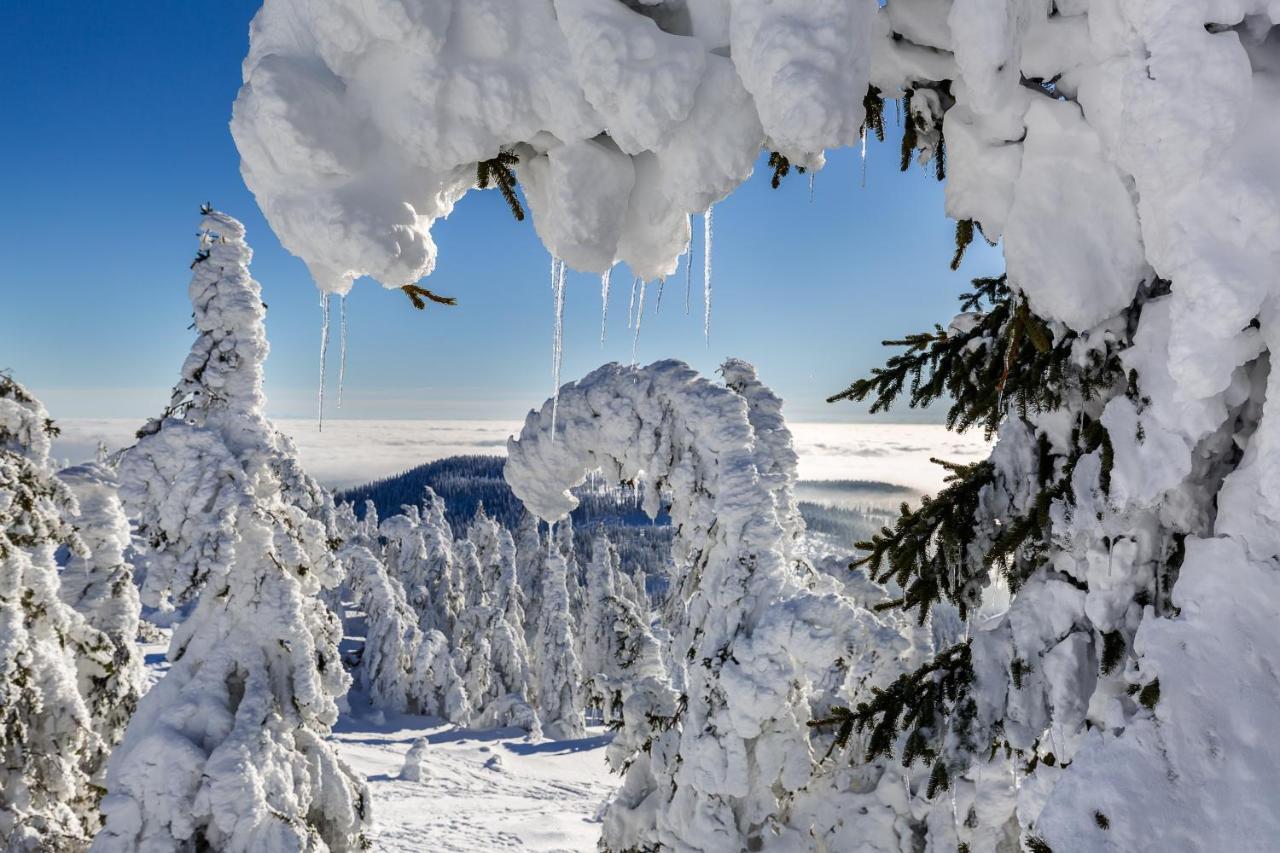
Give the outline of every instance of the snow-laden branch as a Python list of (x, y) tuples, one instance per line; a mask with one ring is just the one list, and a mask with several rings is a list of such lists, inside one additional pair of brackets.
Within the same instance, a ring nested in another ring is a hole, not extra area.
[(232, 124), (245, 178), (284, 245), (305, 260), (321, 289), (346, 293), (355, 277), (368, 274), (390, 288), (412, 283), (435, 268), (436, 248), (429, 231), (478, 180), (478, 164), (513, 154), (538, 233), (553, 255), (579, 270), (601, 273), (624, 260), (645, 280), (671, 274), (689, 239), (688, 213), (704, 211), (749, 176), (762, 144), (781, 151), (796, 163), (817, 163), (824, 149), (852, 143), (862, 122), (876, 0), (780, 0), (769, 2), (628, 4), (593, 0), (378, 0), (312, 3), (303, 15), (287, 0), (268, 0), (255, 20)]

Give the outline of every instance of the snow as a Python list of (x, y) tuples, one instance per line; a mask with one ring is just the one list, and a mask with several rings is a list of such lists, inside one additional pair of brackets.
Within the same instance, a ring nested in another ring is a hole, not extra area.
[[(424, 850), (469, 852), (506, 850), (587, 853), (595, 850), (600, 828), (598, 814), (618, 778), (610, 774), (603, 755), (609, 738), (598, 729), (581, 740), (528, 742), (522, 730), (472, 730), (445, 725), (429, 718), (387, 714), (380, 724), (361, 717), (341, 721), (333, 737), (340, 757), (370, 780), (374, 821), (370, 836), (375, 849), (389, 853), (419, 853)], [(408, 752), (421, 737), (428, 743), (422, 781), (399, 778)], [(500, 758), (501, 770), (485, 767), (493, 758)]]

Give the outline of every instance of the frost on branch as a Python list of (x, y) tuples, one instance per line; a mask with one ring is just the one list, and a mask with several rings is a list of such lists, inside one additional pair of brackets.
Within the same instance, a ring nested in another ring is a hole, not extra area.
[[(565, 517), (578, 501), (567, 491), (599, 468), (608, 480), (641, 481), (644, 508), (651, 516), (667, 504), (677, 533), (673, 546), (676, 573), (666, 621), (684, 669), (685, 694), (677, 696), (656, 680), (644, 680), (624, 702), (621, 742), (635, 751), (614, 760), (627, 770), (622, 789), (606, 813), (605, 847), (616, 851), (658, 845), (684, 850), (753, 849), (767, 839), (801, 843), (809, 828), (789, 825), (786, 804), (810, 779), (809, 721), (814, 683), (825, 682), (862, 621), (843, 597), (785, 556), (789, 522), (778, 514), (779, 475), (790, 488), (795, 476), (785, 432), (757, 444), (746, 398), (757, 396), (754, 372), (737, 364), (729, 369), (747, 396), (707, 381), (679, 362), (667, 361), (642, 368), (607, 365), (563, 389), (559, 405), (559, 434), (550, 440), (550, 402), (529, 415), (519, 438), (509, 442), (506, 478), (528, 509), (551, 522)], [(761, 412), (764, 428), (779, 428)]]
[(107, 677), (115, 657), (111, 638), (97, 630), (61, 599), (55, 551), (67, 546), (76, 559), (89, 559), (89, 552), (68, 521), (77, 511), (73, 492), (53, 474), (48, 458), (51, 438), (57, 431), (44, 408), (23, 386), (5, 374), (0, 374), (0, 845), (7, 850), (83, 850), (98, 825), (99, 775), (108, 745), (99, 734), (113, 722), (90, 713), (99, 709), (99, 692), (85, 675)]
[(342, 581), (341, 568), (331, 550), (332, 502), (299, 468), (292, 446), (263, 416), (262, 365), (267, 350), (259, 285), (248, 274), (249, 252), (240, 222), (206, 209), (190, 291), (198, 333), (165, 417), (148, 425), (121, 462), (122, 495), (148, 548), (147, 592), (158, 601), (193, 601), (191, 612), (174, 634), (169, 653), (172, 665), (165, 677), (144, 697), (110, 763), (103, 807), (106, 823), (93, 849), (115, 851), (191, 846), (231, 851), (357, 850), (365, 843), (361, 831), (368, 821), (368, 796), (363, 784), (324, 741), (349, 682), (337, 655), (342, 626), (317, 595)]

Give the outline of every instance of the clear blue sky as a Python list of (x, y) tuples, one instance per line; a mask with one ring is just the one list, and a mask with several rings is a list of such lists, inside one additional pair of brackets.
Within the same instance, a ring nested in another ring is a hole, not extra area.
[[(227, 127), (256, 0), (221, 0), (212, 4), (146, 0), (44, 0), (7, 4), (0, 33), (0, 79), (5, 125), (0, 140), (0, 361), (42, 397), (55, 417), (143, 417), (161, 410), (191, 340), (186, 290), (200, 203), (206, 200), (245, 221), (255, 253), (253, 269), (268, 303), (270, 413), (279, 417), (312, 415), (318, 378), (319, 300), (302, 263), (281, 249), (239, 176), (239, 159)], [(1000, 271), (999, 252), (976, 244), (960, 273), (949, 272), (954, 225), (942, 215), (942, 187), (919, 169), (898, 173), (896, 132), (890, 115), (889, 143), (871, 146), (865, 190), (857, 151), (838, 151), (818, 178), (811, 202), (806, 177), (794, 175), (775, 192), (764, 169), (715, 210), (713, 329), (709, 348), (703, 340), (700, 298), (701, 238), (695, 238), (695, 310), (683, 315), (683, 271), (667, 288), (661, 314), (645, 316), (637, 355), (641, 362), (676, 356), (707, 372), (729, 355), (750, 359), (786, 400), (791, 418), (807, 420), (857, 420), (865, 416), (854, 404), (825, 405), (823, 398), (884, 359), (880, 340), (948, 321), (969, 278)], [(435, 232), (441, 258), (428, 286), (459, 299), (459, 308), (415, 312), (400, 293), (360, 281), (348, 301), (350, 332), (345, 407), (330, 417), (518, 418), (549, 395), (552, 315), (547, 256), (529, 223), (514, 223), (497, 192), (471, 193)], [(626, 323), (630, 278), (622, 269), (615, 272), (607, 346), (599, 346), (599, 278), (569, 275), (563, 377), (571, 379), (608, 360), (630, 361), (633, 342)], [(329, 376), (337, 374), (335, 335)], [(890, 419), (913, 419), (906, 409)]]

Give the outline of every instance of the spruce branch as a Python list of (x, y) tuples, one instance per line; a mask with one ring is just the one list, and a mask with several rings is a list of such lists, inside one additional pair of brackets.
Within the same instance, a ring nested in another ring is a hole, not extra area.
[(853, 732), (869, 733), (865, 754), (860, 758), (868, 762), (891, 755), (900, 735), (906, 734), (900, 763), (907, 768), (919, 760), (932, 767), (926, 795), (930, 798), (950, 787), (950, 779), (945, 760), (948, 730), (955, 739), (954, 745), (967, 752), (973, 752), (972, 732), (978, 709), (970, 694), (975, 679), (970, 644), (966, 641), (939, 652), (933, 659), (913, 672), (904, 674), (884, 688), (872, 688), (870, 698), (852, 708), (834, 707), (827, 716), (808, 722), (812, 728), (836, 727), (832, 748), (846, 748)]
[(1058, 408), (1070, 394), (1088, 397), (1111, 386), (1123, 373), (1112, 352), (1081, 368), (1073, 356), (1076, 334), (1065, 329), (1056, 341), (1053, 331), (1031, 311), (1025, 299), (1010, 288), (1005, 277), (973, 279), (973, 291), (960, 296), (961, 306), (972, 322), (968, 328), (945, 330), (936, 324), (933, 331), (884, 342), (885, 346), (905, 346), (906, 351), (890, 357), (884, 367), (873, 369), (869, 377), (856, 380), (845, 390), (828, 398), (828, 402), (872, 400), (871, 413), (890, 409), (904, 389), (909, 387), (908, 405), (912, 408), (924, 407), (947, 396), (952, 399), (946, 426), (960, 432), (980, 423), (989, 439), (1003, 420), (1013, 413), (1023, 416)]
[(956, 249), (949, 268), (954, 271), (958, 270), (968, 247), (974, 239), (975, 227), (974, 219), (966, 219), (957, 221), (956, 226), (955, 239)]
[(860, 134), (874, 133), (877, 140), (881, 142), (885, 141), (885, 129), (884, 116), (885, 102), (880, 89), (874, 85), (870, 85), (863, 101), (864, 105), (865, 115)]
[(477, 188), (486, 190), (491, 184), (497, 187), (503, 196), (517, 221), (524, 221), (525, 214), (516, 192), (517, 181), (512, 168), (519, 163), (519, 156), (510, 150), (501, 150), (497, 156), (477, 163)]
[(408, 297), (415, 308), (419, 310), (424, 310), (427, 304), (423, 297), (427, 300), (439, 304), (453, 306), (457, 304), (456, 299), (451, 297), (447, 297), (436, 294), (430, 290), (409, 283), (400, 288)]
[[(768, 162), (768, 166), (774, 170), (771, 180), (771, 188), (778, 189), (783, 178), (789, 174), (792, 166), (788, 158), (778, 152), (774, 151), (770, 155)], [(796, 171), (803, 175), (806, 171), (805, 166), (795, 166)]]
[(984, 578), (974, 570), (986, 566), (969, 559), (969, 551), (976, 539), (976, 519), (983, 491), (995, 481), (995, 467), (988, 461), (962, 465), (934, 460), (948, 470), (945, 488), (935, 497), (926, 496), (915, 510), (904, 502), (894, 528), (886, 526), (868, 540), (856, 543), (856, 548), (869, 553), (850, 564), (850, 570), (865, 566), (879, 583), (895, 582), (903, 591), (901, 598), (882, 603), (882, 609), (893, 607), (917, 611), (921, 625), (934, 605), (944, 596), (956, 604), (962, 619), (979, 603)]

